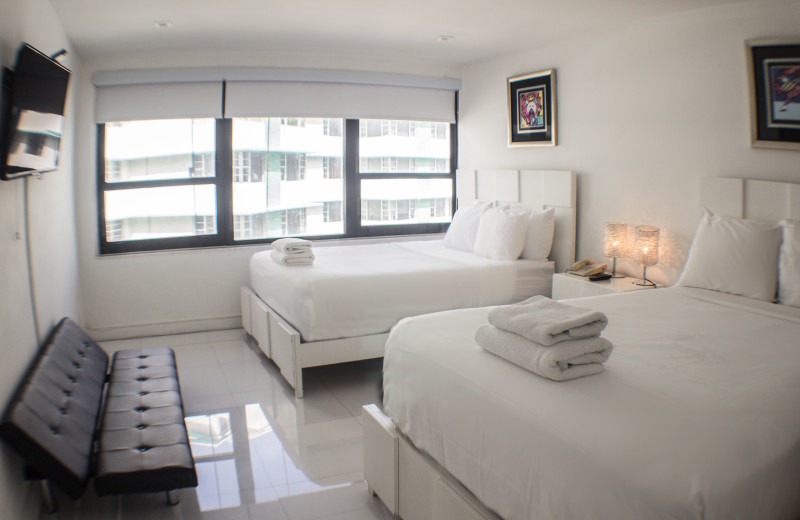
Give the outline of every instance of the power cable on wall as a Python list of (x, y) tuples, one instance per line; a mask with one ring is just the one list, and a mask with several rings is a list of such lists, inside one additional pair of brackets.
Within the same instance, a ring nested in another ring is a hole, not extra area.
[(32, 250), (30, 237), (29, 184), (30, 177), (23, 178), (23, 229), (26, 251), (26, 261), (28, 269), (28, 281), (31, 307), (35, 336), (37, 341), (37, 345), (41, 345), (43, 340), (40, 335), (39, 321), (33, 270), (32, 257)]

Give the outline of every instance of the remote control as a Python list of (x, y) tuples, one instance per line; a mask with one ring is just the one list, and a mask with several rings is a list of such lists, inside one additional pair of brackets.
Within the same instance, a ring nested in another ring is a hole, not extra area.
[(607, 280), (613, 277), (610, 273), (602, 272), (603, 273), (598, 273), (590, 276), (589, 279), (592, 281), (596, 281)]

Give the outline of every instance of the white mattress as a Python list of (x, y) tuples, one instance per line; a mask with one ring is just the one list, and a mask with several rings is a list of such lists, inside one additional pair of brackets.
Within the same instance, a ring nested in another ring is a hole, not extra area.
[(470, 253), (447, 248), (438, 240), (323, 247), (314, 247), (316, 259), (313, 266), (300, 267), (279, 265), (270, 258), (270, 251), (256, 253), (250, 260), (251, 286), (258, 296), (297, 330), (304, 341), (312, 341), (375, 334), (387, 332), (401, 318), (448, 309), (474, 307), (515, 302), (536, 294), (550, 294), (553, 263), (527, 260), (507, 261), (492, 260)]
[(612, 518), (616, 519), (697, 518), (719, 519), (742, 518), (799, 518), (800, 510), (800, 309), (697, 289), (673, 288), (579, 299), (574, 302), (607, 313), (610, 321), (604, 335), (616, 345), (603, 373), (566, 382), (543, 379), (481, 349), (473, 340), (476, 328), (485, 323), (489, 309), (469, 309), (444, 312), (402, 320), (389, 335), (384, 362), (385, 411), (416, 446), (432, 456), (488, 506), (506, 520), (536, 518)]

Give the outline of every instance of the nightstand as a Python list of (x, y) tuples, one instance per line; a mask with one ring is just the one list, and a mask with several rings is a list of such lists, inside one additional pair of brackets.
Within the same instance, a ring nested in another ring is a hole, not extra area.
[(638, 278), (631, 277), (613, 278), (608, 280), (596, 281), (590, 281), (588, 277), (584, 277), (566, 273), (555, 273), (552, 279), (552, 299), (557, 300), (589, 296), (593, 296), (617, 293), (638, 290), (646, 290), (653, 289), (653, 287), (644, 287), (636, 285), (632, 282), (638, 281)]

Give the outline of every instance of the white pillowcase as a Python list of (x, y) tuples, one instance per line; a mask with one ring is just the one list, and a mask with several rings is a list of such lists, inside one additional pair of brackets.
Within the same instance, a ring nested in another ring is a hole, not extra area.
[(784, 220), (780, 223), (783, 229), (783, 241), (780, 252), (778, 276), (779, 283), (778, 292), (778, 300), (783, 304), (795, 307), (800, 307), (800, 222)]
[(532, 260), (547, 260), (551, 251), (553, 241), (555, 225), (555, 212), (554, 208), (550, 208), (540, 211), (530, 212), (529, 219), (529, 223), (524, 248), (521, 254), (521, 258)]
[(774, 302), (777, 288), (778, 262), (782, 231), (780, 226), (757, 221), (716, 216), (707, 211), (702, 218), (696, 232), (685, 267), (677, 285), (702, 288), (754, 298)]
[(484, 257), (501, 260), (516, 260), (520, 255), (524, 247), (530, 216), (524, 213), (495, 208), (491, 208), (485, 211), (481, 216), (475, 240), (474, 253)]
[(475, 204), (458, 209), (454, 215), (451, 223), (445, 235), (444, 242), (444, 246), (449, 248), (471, 252), (474, 250), (476, 236), (481, 216), (488, 207), (488, 205), (477, 201)]

